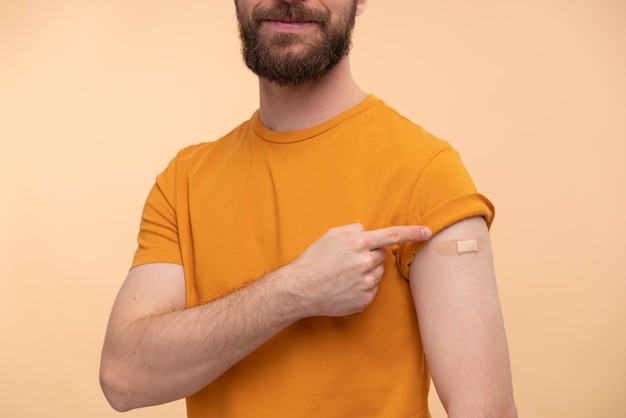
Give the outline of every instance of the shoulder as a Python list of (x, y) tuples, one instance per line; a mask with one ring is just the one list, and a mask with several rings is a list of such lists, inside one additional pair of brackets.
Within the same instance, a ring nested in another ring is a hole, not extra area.
[(382, 135), (392, 145), (409, 150), (413, 149), (418, 150), (423, 154), (435, 154), (451, 148), (450, 142), (438, 137), (425, 129), (420, 125), (407, 117), (382, 99), (378, 99), (376, 103), (372, 105), (368, 111), (369, 115), (366, 119), (372, 132)]
[(419, 173), (441, 155), (456, 154), (456, 152), (449, 142), (434, 135), (379, 98), (375, 103), (370, 106), (354, 123), (359, 125), (352, 128), (361, 132), (369, 151), (378, 152), (385, 156), (387, 163), (392, 163), (397, 167), (404, 167), (407, 171), (406, 175)]
[(242, 139), (246, 137), (245, 133), (250, 130), (250, 121), (245, 121), (226, 134), (216, 140), (197, 143), (189, 145), (179, 150), (171, 162), (180, 168), (185, 167), (191, 167), (205, 163), (207, 159), (213, 158), (217, 155), (222, 153), (237, 146), (241, 143)]

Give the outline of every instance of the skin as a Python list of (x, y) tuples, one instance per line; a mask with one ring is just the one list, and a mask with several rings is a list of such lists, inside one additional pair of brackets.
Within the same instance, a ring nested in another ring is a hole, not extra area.
[[(410, 285), (418, 317), (422, 341), (434, 384), (444, 407), (450, 417), (516, 417), (517, 413), (513, 397), (512, 382), (507, 344), (497, 288), (491, 248), (486, 222), (481, 216), (461, 221), (437, 233), (416, 255), (410, 267)], [(436, 249), (439, 242), (464, 240), (468, 238), (476, 238), (487, 244), (484, 251), (459, 255), (442, 255)]]
[[(113, 407), (120, 411), (177, 400), (195, 393), (290, 324), (310, 316), (344, 316), (363, 311), (375, 299), (383, 273), (384, 247), (405, 242), (429, 240), (416, 256), (410, 268), (410, 285), (418, 316), (425, 353), (437, 390), (450, 417), (516, 417), (506, 340), (496, 285), (490, 245), (481, 253), (447, 257), (436, 252), (437, 242), (482, 237), (488, 242), (487, 226), (482, 218), (472, 218), (454, 224), (432, 237), (429, 228), (418, 226), (397, 226), (366, 232), (359, 223), (332, 228), (307, 248), (297, 259), (236, 292), (201, 306), (185, 309), (185, 291), (183, 270), (179, 265), (155, 263), (136, 267), (129, 272), (114, 304), (103, 348), (100, 375), (103, 392)], [(352, 78), (348, 55), (322, 79), (296, 86), (281, 86), (259, 78), (261, 120), (271, 129), (283, 131), (307, 128), (329, 119), (357, 104), (367, 95)], [(285, 47), (284, 53), (295, 52), (320, 35), (317, 25), (279, 22), (267, 24), (263, 30), (299, 33), (302, 42)], [(344, 8), (347, 0), (293, 0), (319, 10), (329, 10), (333, 20)], [(236, 4), (244, 14), (256, 7), (266, 7), (281, 0), (240, 0)], [(366, 9), (367, 0), (359, 0), (357, 7), (357, 17)]]
[(417, 226), (392, 227), (365, 232), (362, 225), (354, 224), (331, 229), (316, 241), (293, 262), (265, 276), (251, 285), (218, 300), (190, 309), (185, 309), (184, 275), (181, 265), (165, 264), (149, 264), (133, 268), (124, 283), (114, 305), (104, 345), (101, 369), (101, 381), (104, 392), (112, 406), (120, 411), (166, 402), (188, 396), (198, 391), (281, 330), (299, 319), (314, 316), (342, 316), (360, 312), (373, 301), (383, 274), (384, 247), (405, 242), (425, 240), (431, 235), (429, 229)]

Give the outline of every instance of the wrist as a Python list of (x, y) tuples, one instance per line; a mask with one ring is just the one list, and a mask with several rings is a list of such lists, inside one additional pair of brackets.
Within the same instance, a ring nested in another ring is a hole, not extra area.
[(282, 318), (289, 322), (289, 324), (310, 316), (315, 316), (307, 306), (306, 299), (303, 293), (299, 288), (302, 281), (299, 279), (300, 275), (297, 268), (289, 264), (278, 269), (264, 277), (264, 279), (271, 290), (270, 291)]

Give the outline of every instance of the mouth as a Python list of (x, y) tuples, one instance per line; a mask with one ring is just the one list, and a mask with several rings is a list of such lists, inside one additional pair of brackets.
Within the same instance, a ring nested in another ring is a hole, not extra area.
[(318, 23), (312, 20), (304, 20), (288, 18), (275, 18), (273, 19), (266, 19), (266, 21), (279, 23), (290, 24), (299, 24)]
[(268, 19), (261, 22), (268, 27), (272, 31), (276, 33), (289, 33), (294, 34), (298, 33), (302, 34), (312, 29), (316, 24), (316, 22), (307, 20), (289, 19)]
[(301, 3), (297, 3), (297, 5), (285, 5), (267, 9), (258, 9), (253, 12), (252, 18), (259, 23), (268, 22), (272, 24), (295, 25), (305, 25), (318, 24), (325, 27), (328, 22), (329, 17), (323, 12), (305, 8)]

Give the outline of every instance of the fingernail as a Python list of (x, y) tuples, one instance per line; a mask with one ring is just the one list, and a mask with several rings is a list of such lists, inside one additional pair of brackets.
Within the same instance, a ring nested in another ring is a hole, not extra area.
[(421, 231), (421, 236), (423, 239), (427, 239), (431, 237), (432, 233), (432, 231), (428, 228), (422, 228)]

